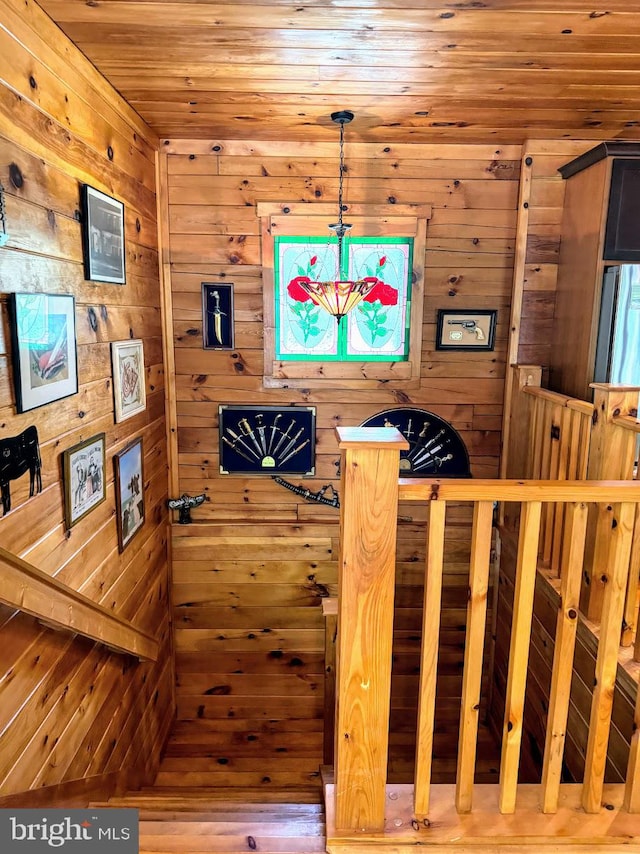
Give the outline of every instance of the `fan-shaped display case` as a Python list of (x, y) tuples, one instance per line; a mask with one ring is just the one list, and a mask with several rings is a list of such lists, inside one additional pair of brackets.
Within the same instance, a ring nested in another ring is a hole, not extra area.
[(470, 467), (467, 449), (459, 434), (449, 423), (433, 413), (423, 409), (402, 407), (383, 411), (364, 421), (360, 426), (367, 427), (392, 426), (399, 430), (409, 443), (409, 449), (400, 453), (400, 463), (399, 472), (401, 477), (470, 477)]

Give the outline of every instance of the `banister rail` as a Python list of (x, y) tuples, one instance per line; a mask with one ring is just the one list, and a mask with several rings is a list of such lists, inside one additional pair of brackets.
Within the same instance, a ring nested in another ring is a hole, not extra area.
[[(618, 648), (636, 511), (640, 501), (640, 481), (555, 480), (437, 480), (399, 479), (394, 486), (392, 474), (397, 471), (403, 437), (391, 427), (367, 440), (367, 428), (336, 429), (342, 454), (341, 541), (339, 565), (337, 702), (335, 748), (335, 825), (337, 834), (384, 833), (389, 710), (394, 572), (392, 552), (396, 539), (398, 501), (422, 501), (430, 507), (426, 538), (425, 583), (413, 813), (417, 822), (429, 816), (443, 564), (442, 555), (448, 502), (472, 502), (474, 506), (455, 806), (459, 814), (472, 810), (483, 651), (493, 510), (497, 503), (514, 502), (520, 505), (515, 591), (508, 665), (498, 804), (500, 814), (516, 812), (519, 788), (518, 779), (534, 594), (543, 505), (562, 503), (568, 534), (564, 539), (560, 563), (563, 597), (558, 616), (539, 802), (544, 813), (556, 813), (562, 800), (560, 781), (568, 717), (578, 612), (578, 593), (587, 536), (588, 504), (606, 504), (610, 509), (607, 537), (609, 562), (601, 570), (604, 585), (603, 620), (596, 661), (596, 678), (590, 712), (581, 805), (586, 813), (602, 812), (606, 760), (618, 659)], [(624, 811), (640, 812), (640, 726), (628, 733), (631, 745), (624, 788)]]
[(133, 655), (142, 660), (157, 661), (160, 648), (156, 639), (92, 600), (15, 555), (0, 547), (0, 602), (8, 606), (22, 611), (36, 618), (47, 627), (70, 632), (100, 643), (117, 652)]

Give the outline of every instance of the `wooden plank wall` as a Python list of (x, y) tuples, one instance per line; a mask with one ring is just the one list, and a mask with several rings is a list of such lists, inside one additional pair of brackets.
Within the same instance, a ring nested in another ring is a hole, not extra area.
[(518, 347), (518, 364), (541, 365), (546, 372), (549, 365), (553, 327), (553, 321), (564, 196), (564, 180), (558, 172), (558, 168), (594, 146), (593, 140), (531, 140), (523, 148), (523, 158), (531, 158), (531, 193), (528, 207), (525, 267), (521, 313), (521, 322)]
[[(168, 601), (167, 470), (155, 187), (156, 138), (35, 5), (0, 0), (0, 180), (6, 191), (8, 242), (0, 251), (0, 437), (13, 436), (33, 423), (38, 429), (42, 459), (43, 491), (29, 499), (27, 476), (12, 483), (12, 510), (0, 519), (1, 545), (153, 634), (161, 642), (158, 662), (144, 664), (73, 636), (44, 629), (35, 619), (0, 607), (0, 804), (81, 804), (114, 788), (152, 780), (173, 714), (174, 683)], [(30, 412), (16, 414), (6, 296), (13, 292), (72, 294), (76, 299), (79, 393)], [(79, 203), (80, 182), (86, 182), (124, 201), (127, 285), (92, 283), (84, 281)], [(107, 499), (66, 533), (60, 467), (62, 451), (100, 431), (106, 434)], [(144, 446), (146, 522), (121, 555), (118, 550), (112, 456), (140, 436)], [(115, 425), (109, 342), (131, 337), (144, 339), (147, 411)]]
[[(468, 445), (474, 476), (497, 477), (521, 148), (517, 146), (430, 145), (390, 146), (347, 141), (345, 201), (353, 203), (434, 205), (427, 233), (422, 364), (420, 387), (404, 389), (398, 382), (336, 380), (316, 389), (263, 388), (263, 308), (258, 201), (337, 202), (337, 146), (325, 144), (166, 140), (168, 195), (180, 492), (207, 494), (209, 501), (193, 511), (194, 525), (173, 527), (174, 587), (179, 720), (173, 752), (177, 763), (162, 766), (175, 775), (179, 756), (196, 755), (195, 743), (216, 743), (224, 753), (201, 764), (193, 781), (229, 783), (264, 739), (266, 754), (283, 773), (260, 774), (254, 763), (244, 781), (282, 780), (285, 772), (300, 785), (312, 780), (321, 758), (323, 635), (321, 599), (336, 590), (337, 510), (300, 499), (267, 479), (219, 476), (217, 423), (218, 403), (307, 404), (317, 406), (317, 477), (303, 483), (313, 491), (336, 481), (337, 447), (332, 429), (337, 425), (356, 425), (377, 412), (400, 405), (422, 406), (451, 422)], [(398, 550), (398, 575), (391, 773), (394, 779), (405, 779), (413, 760), (426, 510), (403, 508)], [(467, 507), (453, 508), (458, 531), (448, 540), (443, 620), (443, 675), (439, 689), (436, 775), (455, 771), (455, 711), (458, 707), (467, 587), (470, 514)], [(435, 350), (435, 321), (438, 308), (497, 308), (497, 344), (493, 353), (445, 353)], [(236, 349), (228, 353), (202, 349), (201, 284), (204, 280), (234, 283)], [(290, 766), (274, 761), (285, 747)]]

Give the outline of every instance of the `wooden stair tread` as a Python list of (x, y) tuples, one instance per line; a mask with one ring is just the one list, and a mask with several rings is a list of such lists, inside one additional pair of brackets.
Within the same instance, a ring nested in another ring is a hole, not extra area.
[(220, 812), (219, 808), (203, 810), (179, 808), (137, 807), (125, 804), (124, 806), (130, 806), (139, 810), (139, 821), (225, 822), (243, 822), (250, 823), (258, 820), (262, 823), (282, 824), (284, 822), (317, 821), (324, 822), (324, 813), (307, 814), (289, 810), (280, 813), (259, 811), (258, 813), (245, 810), (225, 810)]
[(266, 803), (247, 803), (243, 801), (183, 797), (159, 798), (147, 796), (126, 796), (124, 797), (114, 797), (105, 802), (93, 802), (92, 807), (103, 807), (134, 808), (165, 813), (169, 811), (177, 812), (221, 815), (226, 813), (231, 815), (242, 814), (253, 815), (260, 814), (266, 821), (271, 814), (276, 821), (279, 815), (307, 818), (324, 815), (324, 810), (322, 804), (299, 804), (286, 802)]
[(263, 821), (261, 817), (254, 815), (250, 819), (226, 820), (215, 819), (202, 821), (166, 820), (145, 820), (140, 822), (140, 831), (148, 836), (181, 834), (191, 836), (208, 836), (212, 835), (225, 836), (249, 835), (255, 838), (262, 837), (311, 837), (324, 836), (324, 821), (320, 819), (284, 819), (280, 822)]
[[(294, 787), (287, 788), (274, 786), (268, 790), (262, 787), (248, 787), (230, 791), (228, 787), (203, 786), (167, 786), (155, 785), (151, 787), (144, 787), (134, 792), (128, 792), (127, 795), (150, 795), (156, 797), (171, 797), (186, 798), (209, 797), (216, 800), (227, 798), (231, 801), (245, 800), (250, 803), (259, 802), (267, 804), (271, 802), (272, 797), (276, 796), (279, 803), (287, 801), (294, 804), (305, 803), (322, 803), (322, 795), (320, 786)], [(299, 800), (306, 797), (310, 800)]]
[(210, 851), (219, 854), (243, 854), (255, 849), (262, 854), (306, 854), (306, 852), (323, 852), (327, 849), (325, 836), (310, 838), (293, 837), (289, 838), (271, 838), (260, 836), (251, 842), (252, 837), (245, 835), (231, 837), (213, 836), (205, 837), (189, 836), (182, 834), (175, 836), (164, 835), (146, 836), (141, 828), (139, 843), (139, 854), (166, 854), (178, 852), (185, 854), (205, 854)]

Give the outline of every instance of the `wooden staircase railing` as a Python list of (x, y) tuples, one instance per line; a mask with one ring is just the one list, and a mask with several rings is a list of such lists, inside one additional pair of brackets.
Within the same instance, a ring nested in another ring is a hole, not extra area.
[[(597, 813), (601, 809), (618, 651), (636, 509), (640, 501), (640, 483), (632, 481), (397, 480), (399, 452), (407, 444), (395, 429), (337, 428), (342, 457), (341, 542), (339, 569), (335, 759), (335, 829), (346, 834), (378, 834), (384, 831), (391, 663), (397, 500), (427, 502), (429, 509), (415, 777), (413, 787), (415, 820), (428, 819), (442, 585), (442, 559), (448, 502), (473, 502), (474, 509), (455, 807), (459, 814), (472, 808), (483, 651), (483, 642), (493, 509), (497, 502), (514, 502), (521, 506), (515, 594), (509, 656), (498, 804), (500, 814), (511, 814), (517, 809), (518, 775), (534, 593), (543, 505), (550, 502), (562, 504), (568, 524), (560, 562), (562, 599), (554, 658), (540, 801), (544, 813), (555, 813), (560, 799), (560, 783), (578, 613), (578, 596), (587, 531), (588, 504), (607, 503), (612, 509), (607, 537), (610, 544), (608, 565), (604, 570), (603, 616), (598, 651), (581, 804), (586, 813)], [(638, 700), (624, 792), (624, 810), (640, 813), (640, 704)]]
[[(638, 478), (638, 439), (640, 428), (638, 417), (639, 387), (593, 383), (594, 403), (574, 399), (540, 387), (542, 371), (538, 366), (516, 366), (512, 369), (511, 424), (508, 446), (505, 450), (503, 469), (507, 478), (550, 479), (632, 480)], [(609, 502), (590, 507), (584, 573), (581, 585), (580, 609), (595, 625), (601, 621), (604, 587), (599, 568), (607, 563), (608, 543), (604, 535), (611, 523)], [(635, 658), (640, 661), (640, 633), (636, 632), (639, 611), (638, 586), (640, 571), (640, 512), (635, 523), (639, 532), (633, 541), (620, 644), (630, 647), (636, 638)], [(548, 503), (543, 506), (539, 554), (542, 561), (557, 577), (565, 533), (563, 504)], [(507, 505), (502, 518), (508, 528), (516, 525), (517, 505)]]
[(8, 606), (29, 614), (39, 620), (46, 627), (70, 632), (100, 643), (119, 653), (130, 654), (144, 660), (156, 661), (159, 653), (158, 643), (155, 638), (114, 614), (109, 610), (20, 558), (0, 547), (0, 602)]

